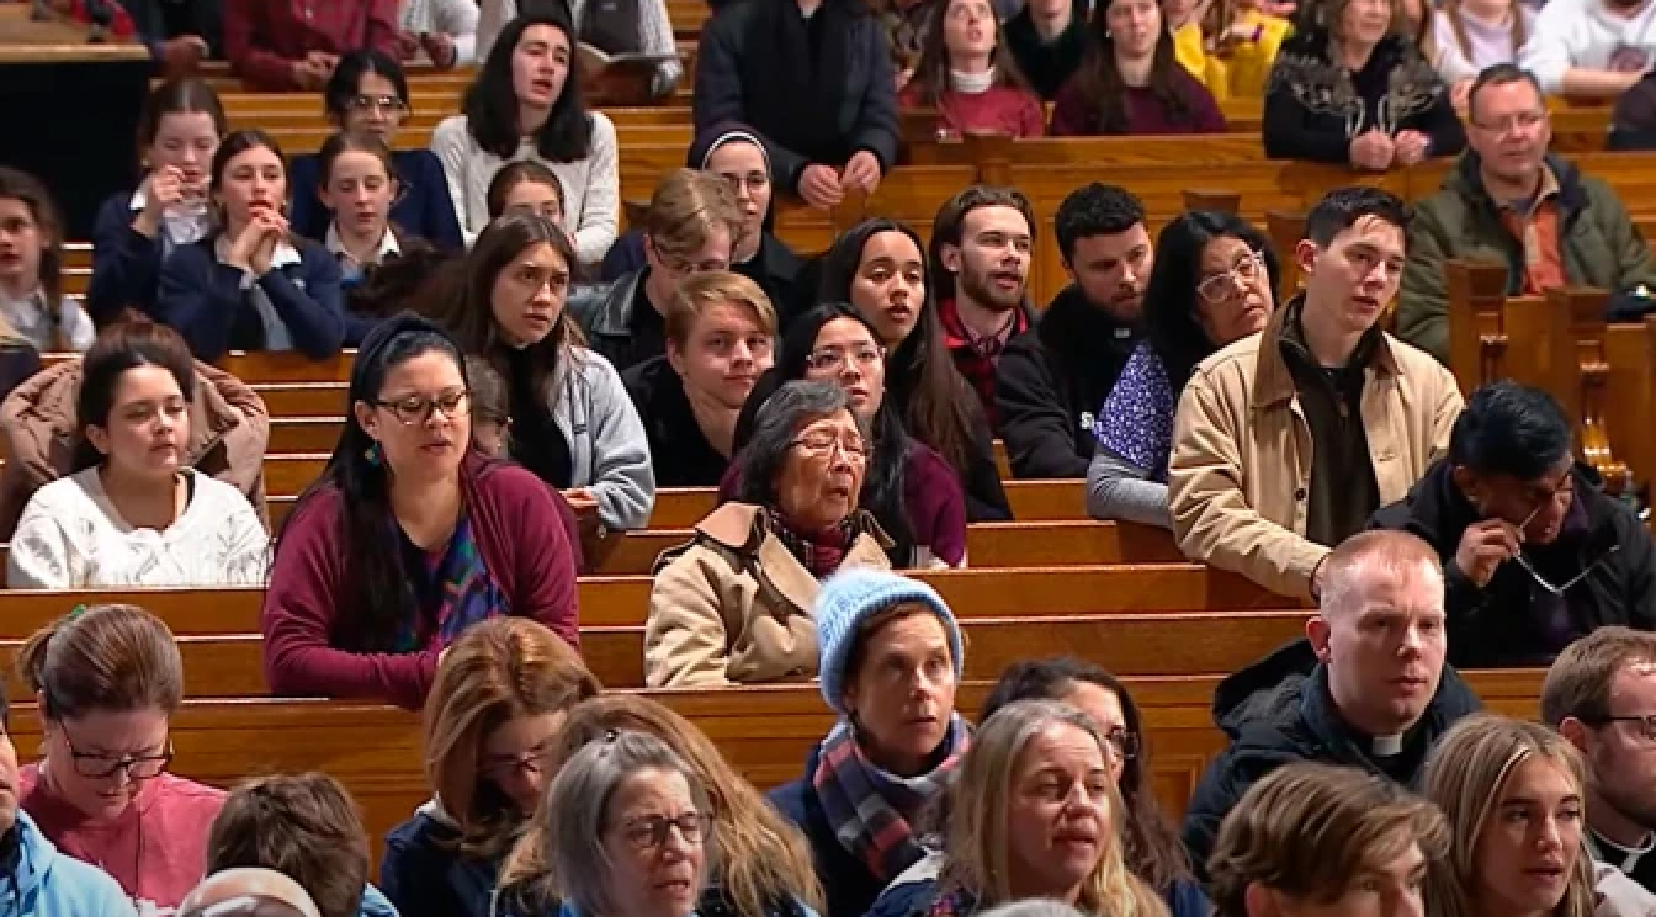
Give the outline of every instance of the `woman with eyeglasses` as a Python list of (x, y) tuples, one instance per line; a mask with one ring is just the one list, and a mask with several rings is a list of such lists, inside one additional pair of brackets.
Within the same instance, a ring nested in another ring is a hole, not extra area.
[[(961, 485), (952, 468), (932, 448), (909, 436), (887, 396), (887, 353), (873, 325), (848, 303), (827, 303), (801, 315), (787, 328), (775, 369), (760, 378), (737, 423), (736, 440), (739, 450), (749, 437), (758, 408), (784, 382), (799, 379), (833, 381), (846, 393), (851, 409), (872, 434), (859, 504), (873, 515), (891, 542), (886, 553), (894, 569), (958, 567), (966, 565), (966, 504)], [(728, 473), (720, 488), (723, 497), (734, 493), (741, 482)]]
[(1126, 869), (1160, 894), (1173, 917), (1208, 917), (1210, 904), (1190, 871), (1186, 853), (1175, 830), (1157, 799), (1150, 778), (1152, 771), (1141, 712), (1123, 682), (1098, 666), (1069, 657), (1015, 663), (1003, 671), (985, 700), (978, 722), (987, 722), (1000, 710), (1014, 703), (1034, 699), (1061, 702), (1086, 713), (1107, 743), (1109, 775), (1121, 799), (1122, 855)]
[(678, 288), (664, 316), (667, 353), (629, 368), (622, 377), (645, 428), (658, 486), (709, 487), (719, 484), (735, 451), (738, 418), (758, 379), (773, 366), (773, 342), (777, 332), (776, 315), (768, 298), (754, 281), (726, 270), (695, 275)]
[(473, 624), (501, 614), (533, 618), (577, 647), (575, 561), (553, 497), (539, 480), (521, 468), (489, 459), (471, 448), (471, 394), (460, 347), (436, 325), (406, 312), (381, 323), (365, 339), (352, 367), (344, 431), (319, 480), (307, 488), (279, 531), (262, 616), (266, 675), (273, 695), (379, 699), (411, 709), (422, 707), (445, 649)]
[[(326, 117), (343, 132), (362, 131), (378, 137), (392, 153), (392, 172), (398, 188), (391, 202), (390, 221), (412, 235), (426, 240), (446, 252), (464, 248), (460, 225), (447, 186), (441, 162), (430, 149), (398, 149), (395, 143), (398, 131), (412, 113), (408, 80), (400, 63), (378, 50), (359, 50), (342, 54), (322, 94)], [(301, 236), (321, 240), (327, 233), (332, 215), (319, 194), (325, 183), (319, 155), (296, 156), (291, 163), (291, 225)]]
[(588, 347), (567, 306), (570, 280), (578, 264), (569, 236), (560, 226), (540, 216), (508, 214), (493, 221), (478, 238), (457, 278), (457, 287), (430, 297), (428, 307), (468, 355), (484, 357), (508, 382), (512, 434), (509, 449), (513, 459), (560, 492), (578, 513), (593, 515), (604, 528), (619, 532), (645, 527), (656, 492), (651, 457), (644, 428), (615, 367), (603, 355)]
[(166, 772), (174, 754), (168, 726), (184, 695), (182, 661), (172, 633), (159, 617), (132, 605), (100, 605), (78, 608), (32, 635), (18, 651), (17, 668), (29, 690), (40, 699), (44, 757), (19, 771), (16, 792), (21, 807), (60, 852), (101, 868), (116, 880), (141, 913), (170, 913), (203, 877), (208, 831), (222, 804), (225, 793)]
[(1276, 256), (1264, 234), (1233, 214), (1194, 210), (1177, 217), (1159, 232), (1152, 271), (1143, 298), (1146, 336), (1133, 351), (1095, 419), (1094, 431), (1098, 444), (1087, 474), (1087, 508), (1095, 519), (1128, 521), (1171, 528), (1166, 485), (1174, 413), (1179, 394), (1199, 362), (1224, 346), (1263, 330), (1273, 309), (1278, 270)]
[(868, 455), (868, 433), (843, 390), (829, 381), (796, 381), (783, 384), (758, 411), (752, 436), (736, 459), (741, 483), (732, 502), (724, 503), (695, 526), (691, 542), (664, 552), (656, 562), (645, 639), (645, 678), (650, 687), (698, 687), (811, 679), (818, 667), (816, 624), (811, 609), (821, 581), (843, 568), (870, 566), (887, 569), (889, 540), (871, 514), (858, 506)]
[[(823, 897), (805, 837), (765, 801), (765, 797), (727, 762), (716, 745), (697, 726), (667, 706), (637, 693), (613, 692), (574, 705), (550, 744), (544, 762), (546, 774), (557, 774), (580, 750), (612, 733), (635, 731), (657, 737), (683, 759), (707, 790), (712, 806), (711, 832), (719, 839), (720, 857), (711, 866), (708, 884), (697, 907), (700, 914), (733, 917), (815, 917)], [(548, 873), (543, 850), (537, 840), (545, 835), (547, 817), (555, 814), (542, 807), (502, 868), (499, 899), (515, 904), (506, 913), (529, 915), (549, 912), (534, 897)]]
[(575, 652), (556, 635), (530, 619), (507, 617), (482, 621), (454, 642), (443, 658), (425, 706), (423, 737), (426, 776), (434, 795), (414, 816), (390, 830), (380, 868), (380, 887), (403, 917), (487, 917), (500, 866), (532, 814), (555, 770), (546, 766), (553, 740), (567, 712), (602, 689)]

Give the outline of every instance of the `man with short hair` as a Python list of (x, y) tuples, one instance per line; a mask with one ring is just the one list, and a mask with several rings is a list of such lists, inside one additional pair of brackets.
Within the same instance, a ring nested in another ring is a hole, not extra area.
[(1309, 212), (1305, 235), (1293, 252), (1305, 279), (1305, 291), (1277, 309), (1262, 332), (1232, 343), (1197, 365), (1175, 412), (1167, 501), (1175, 535), (1188, 558), (1242, 574), (1268, 589), (1292, 597), (1316, 597), (1321, 565), (1332, 547), (1363, 528), (1376, 509), (1401, 498), (1444, 449), (1462, 399), (1453, 376), (1429, 356), (1383, 332), (1377, 323), (1396, 291), (1403, 262), (1407, 208), (1396, 196), (1378, 189), (1361, 187), (1332, 190)]
[(315, 772), (295, 776), (279, 775), (251, 779), (232, 789), (209, 830), (206, 867), (210, 877), (239, 868), (263, 868), (277, 871), (295, 881), (313, 902), (320, 917), (395, 917), (397, 911), (380, 891), (367, 883), (369, 860), (367, 835), (352, 798), (333, 776)]
[(1539, 77), (1542, 90), (1547, 94), (1607, 99), (1628, 88), (1657, 63), (1657, 5), (1650, 0), (1551, 0), (1542, 7), (1518, 56), (1519, 64)]
[(0, 886), (6, 887), (5, 913), (11, 917), (136, 917), (135, 906), (118, 883), (102, 870), (61, 853), (19, 805), (19, 770), (16, 750), (9, 732), (9, 705), (3, 677), (0, 677)]
[(1541, 693), (1541, 717), (1581, 751), (1587, 770), (1587, 841), (1596, 859), (1617, 868), (1651, 892), (1657, 867), (1657, 674), (1657, 646), (1651, 633), (1608, 625), (1574, 642), (1561, 653), (1547, 673)]
[(1145, 228), (1143, 204), (1122, 188), (1095, 183), (1071, 192), (1059, 207), (1054, 221), (1061, 257), (1072, 282), (1053, 299), (1035, 326), (1010, 341), (996, 366), (995, 398), (1000, 428), (1015, 478), (1084, 478), (1095, 450), (1094, 415), (1111, 391), (1140, 338), (1142, 299), (1153, 261), (1151, 240)]
[(1419, 917), (1423, 912), (1422, 888), (1429, 861), (1448, 855), (1451, 829), (1437, 807), (1383, 778), (1354, 769), (1307, 762), (1284, 765), (1253, 785), (1226, 817), (1207, 865), (1215, 917)]
[(1546, 665), (1572, 641), (1608, 624), (1624, 624), (1650, 631), (1654, 623), (1654, 551), (1651, 536), (1631, 509), (1600, 491), (1591, 470), (1573, 459), (1571, 429), (1560, 407), (1546, 392), (1505, 380), (1479, 388), (1452, 429), (1448, 456), (1434, 464), (1404, 499), (1379, 511), (1372, 520), (1374, 527), (1407, 530), (1433, 545), (1445, 567), (1450, 661), (1459, 668)]
[(1018, 190), (972, 184), (941, 205), (935, 217), (929, 249), (934, 296), (948, 347), (958, 369), (975, 390), (992, 429), (998, 427), (994, 388), (996, 364), (1010, 340), (1029, 329), (1032, 319), (1025, 301), (1034, 240), (1033, 210), (1027, 198)]
[(1190, 801), (1182, 828), (1182, 838), (1198, 872), (1208, 860), (1222, 818), (1257, 780), (1286, 763), (1305, 759), (1361, 769), (1406, 785), (1415, 784), (1431, 746), (1457, 719), (1478, 709), (1478, 700), (1452, 668), (1446, 666), (1442, 575), (1433, 549), (1408, 532), (1370, 531), (1353, 536), (1329, 554), (1319, 611), (1306, 622), (1307, 637), (1222, 680), (1213, 704), (1217, 722), (1232, 740), (1229, 747), (1209, 765)]
[(1468, 147), (1436, 192), (1416, 206), (1396, 323), (1398, 337), (1447, 361), (1449, 332), (1445, 262), (1456, 258), (1501, 263), (1508, 267), (1508, 295), (1528, 295), (1563, 286), (1591, 286), (1618, 293), (1612, 309), (1634, 313), (1649, 307), (1650, 288), (1655, 284), (1653, 254), (1610, 185), (1549, 152), (1552, 120), (1536, 76), (1511, 64), (1497, 64), (1481, 72), (1470, 89), (1468, 105)]

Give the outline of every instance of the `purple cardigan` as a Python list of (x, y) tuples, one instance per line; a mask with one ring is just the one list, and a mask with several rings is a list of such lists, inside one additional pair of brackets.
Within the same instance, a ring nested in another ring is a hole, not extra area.
[[(1205, 86), (1182, 67), (1175, 66), (1172, 90), (1184, 104), (1186, 111), (1178, 117), (1165, 106), (1150, 89), (1130, 86), (1123, 93), (1127, 124), (1122, 134), (1138, 136), (1226, 132), (1227, 124), (1212, 95)], [(1108, 133), (1098, 122), (1098, 106), (1082, 91), (1080, 76), (1068, 80), (1056, 97), (1049, 130), (1050, 136), (1098, 136)]]
[[(922, 443), (912, 440), (905, 462), (904, 477), (904, 496), (905, 512), (913, 535), (915, 548), (926, 548), (935, 557), (953, 567), (960, 567), (966, 561), (966, 535), (967, 521), (964, 492), (955, 472), (936, 451)], [(735, 499), (741, 482), (740, 465), (732, 461), (721, 481), (718, 496), (720, 504)], [(894, 567), (900, 569), (914, 567), (914, 557), (894, 558)]]
[[(331, 487), (321, 490), (291, 517), (277, 544), (262, 615), (267, 682), (273, 695), (380, 699), (414, 710), (423, 705), (444, 647), (435, 642), (412, 653), (362, 653), (338, 649), (330, 644), (337, 617), (352, 610), (340, 607), (350, 553), (376, 547), (342, 544), (340, 526), (341, 492)], [(539, 478), (518, 466), (492, 461), (475, 452), (466, 456), (461, 473), (465, 505), (485, 567), (507, 600), (511, 614), (537, 619), (579, 650), (576, 555), (554, 495)], [(377, 549), (396, 550), (389, 543)]]

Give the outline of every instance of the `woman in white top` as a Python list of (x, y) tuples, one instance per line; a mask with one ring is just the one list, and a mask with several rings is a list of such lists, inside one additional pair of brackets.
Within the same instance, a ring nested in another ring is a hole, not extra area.
[[(678, 58), (677, 45), (666, 0), (627, 0), (637, 5), (635, 10), (627, 10), (618, 3), (602, 3), (585, 0), (567, 0), (571, 18), (579, 42), (592, 45), (612, 55), (634, 52), (662, 58), (653, 77), (652, 92), (658, 98), (671, 92), (683, 74), (683, 66)], [(480, 0), (481, 12), (476, 28), (476, 53), (480, 58), (488, 54), (506, 25), (519, 16), (522, 4), (517, 0)], [(615, 21), (610, 21), (606, 11), (619, 9)], [(632, 29), (614, 27), (631, 23)]]
[(259, 518), (243, 494), (234, 487), (190, 469), (181, 456), (190, 433), (189, 404), (196, 398), (194, 365), (188, 348), (176, 334), (158, 327), (150, 333), (129, 335), (118, 325), (97, 340), (86, 354), (76, 408), (78, 431), (71, 474), (39, 489), (25, 507), (8, 553), (7, 586), (11, 588), (83, 588), (213, 586), (264, 583), (269, 541)]
[(93, 324), (76, 299), (62, 293), (63, 227), (56, 207), (44, 186), (30, 174), (0, 165), (0, 317), (39, 351), (85, 351), (96, 335)]
[(476, 0), (403, 0), (399, 18), (399, 26), (403, 33), (405, 48), (417, 44), (425, 49), (435, 66), (444, 68), (473, 63), (476, 58), (480, 10)]
[(486, 193), (496, 172), (508, 161), (539, 159), (558, 177), (565, 193), (565, 228), (572, 232), (580, 262), (599, 263), (616, 238), (619, 206), (619, 173), (615, 127), (603, 113), (586, 110), (575, 68), (572, 29), (561, 13), (548, 9), (516, 19), (504, 29), (465, 96), (462, 114), (445, 119), (432, 131), (431, 148), (441, 162), (463, 233), (469, 245), (488, 223)]
[(1451, 89), (1452, 99), (1458, 106), (1464, 104), (1473, 80), (1483, 69), (1498, 63), (1513, 63), (1528, 36), (1532, 34), (1537, 11), (1528, 4), (1509, 0), (1446, 0), (1441, 6), (1432, 12), (1432, 46), (1436, 53), (1434, 63), (1441, 77)]

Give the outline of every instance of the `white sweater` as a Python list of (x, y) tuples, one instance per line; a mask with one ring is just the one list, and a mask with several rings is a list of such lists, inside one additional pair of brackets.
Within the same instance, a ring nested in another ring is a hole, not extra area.
[[(655, 55), (677, 55), (677, 45), (666, 0), (636, 0), (639, 4), (640, 49), (644, 53)], [(518, 0), (481, 0), (481, 11), (476, 33), (476, 53), (479, 60), (486, 59), (500, 32), (518, 13)], [(677, 59), (659, 65), (655, 88), (658, 94), (664, 94), (676, 84), (683, 74), (683, 66)], [(586, 0), (566, 0), (572, 21), (579, 30)]]
[[(619, 213), (619, 172), (616, 131), (611, 121), (601, 112), (591, 110), (592, 125), (590, 157), (572, 162), (540, 161), (557, 176), (563, 188), (565, 229), (573, 231), (577, 256), (586, 265), (601, 262), (617, 237)], [(497, 171), (508, 162), (481, 148), (470, 134), (466, 115), (457, 115), (445, 119), (433, 130), (430, 147), (443, 166), (449, 191), (468, 247), (488, 224), (486, 192)], [(532, 139), (523, 139), (510, 161), (538, 158)]]
[(47, 589), (264, 585), (267, 573), (269, 536), (246, 497), (235, 487), (189, 469), (185, 471), (194, 481), (194, 492), (183, 514), (164, 531), (132, 528), (115, 513), (95, 467), (44, 485), (32, 496), (22, 514), (8, 554), (6, 585), (10, 588), (43, 588)]
[(402, 30), (416, 35), (441, 33), (449, 35), (454, 40), (457, 64), (472, 64), (476, 58), (476, 42), (480, 10), (475, 0), (403, 0), (399, 25)]
[[(1475, 77), (1484, 69), (1495, 64), (1515, 62), (1519, 51), (1513, 44), (1511, 20), (1492, 27), (1468, 15), (1462, 18), (1469, 45), (1470, 56), (1463, 52), (1449, 16), (1440, 10), (1433, 15), (1433, 46), (1436, 53), (1435, 64), (1441, 77), (1450, 84)], [(1524, 36), (1534, 35), (1536, 11), (1525, 3), (1513, 3), (1511, 15), (1521, 16)]]
[(1520, 53), (1519, 64), (1536, 75), (1546, 93), (1560, 93), (1564, 74), (1569, 69), (1601, 70), (1622, 69), (1637, 71), (1651, 68), (1657, 47), (1657, 0), (1651, 0), (1630, 19), (1615, 15), (1606, 8), (1605, 0), (1550, 0), (1537, 16), (1534, 29)]

